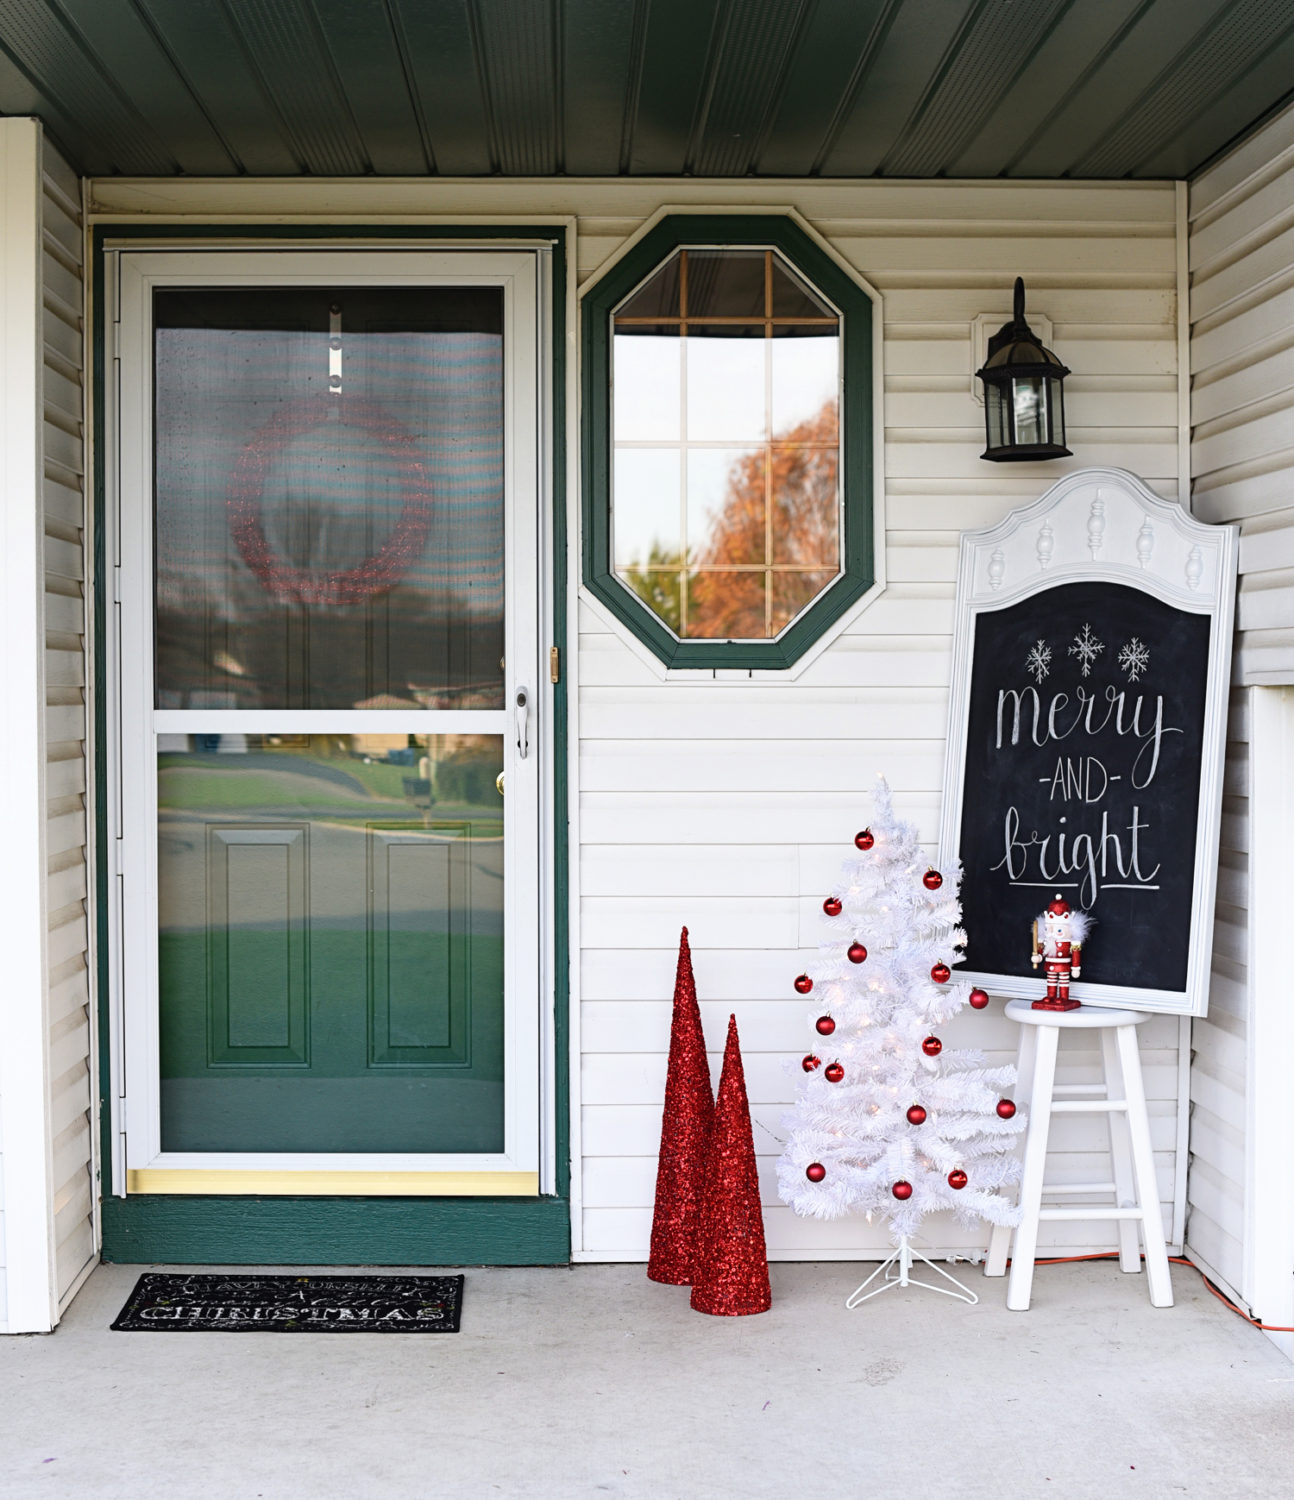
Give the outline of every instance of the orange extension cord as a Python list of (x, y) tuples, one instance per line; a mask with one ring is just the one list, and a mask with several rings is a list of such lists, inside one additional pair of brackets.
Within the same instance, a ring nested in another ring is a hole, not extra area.
[[(1251, 1317), (1224, 1295), (1195, 1264), (1184, 1257), (1169, 1257), (1170, 1263), (1191, 1267), (1197, 1271), (1209, 1291), (1227, 1307), (1246, 1322), (1263, 1331), (1272, 1332), (1294, 1332), (1294, 1326), (1271, 1325)], [(1113, 1260), (1118, 1258), (1116, 1253), (1099, 1253), (1076, 1256), (1036, 1260), (1034, 1265), (1041, 1266), (1086, 1261)]]

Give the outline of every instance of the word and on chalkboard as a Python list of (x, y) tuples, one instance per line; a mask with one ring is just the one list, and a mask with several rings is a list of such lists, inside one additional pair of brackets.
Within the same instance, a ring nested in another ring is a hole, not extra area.
[(1030, 964), (1032, 924), (1057, 895), (1091, 919), (1075, 995), (1082, 1000), (1202, 1014), (1207, 998), (1234, 577), (1234, 531), (1200, 524), (1122, 471), (1090, 470), (1069, 476), (1036, 502), (988, 531), (966, 534), (962, 543), (949, 756), (945, 776), (942, 855), (961, 860), (967, 974), (1001, 995), (1041, 995)]

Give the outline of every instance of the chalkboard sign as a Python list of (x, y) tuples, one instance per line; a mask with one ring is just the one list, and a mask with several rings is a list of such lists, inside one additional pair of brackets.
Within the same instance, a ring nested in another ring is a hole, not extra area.
[(1206, 1010), (1235, 564), (1233, 529), (1203, 526), (1120, 470), (1088, 470), (1069, 476), (1035, 503), (988, 531), (964, 536), (959, 579), (955, 675), (941, 845), (944, 859), (960, 858), (965, 870), (961, 896), (968, 943), (962, 972), (999, 994), (1038, 997), (1043, 990), (1030, 965), (1031, 923), (1057, 893), (1094, 919), (1074, 997), (1092, 1003), (1201, 1014)]

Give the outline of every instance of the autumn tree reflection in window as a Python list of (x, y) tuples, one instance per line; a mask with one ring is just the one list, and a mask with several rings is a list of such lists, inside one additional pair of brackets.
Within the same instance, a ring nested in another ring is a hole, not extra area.
[(756, 640), (776, 638), (840, 573), (842, 541), (840, 470), (840, 315), (772, 249), (681, 248), (616, 309), (613, 322), (614, 444), (612, 527), (615, 572), (679, 639)]

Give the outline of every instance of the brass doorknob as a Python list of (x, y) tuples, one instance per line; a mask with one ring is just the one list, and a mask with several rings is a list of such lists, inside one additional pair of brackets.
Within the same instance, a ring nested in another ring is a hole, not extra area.
[(500, 772), (496, 779), (495, 785), (500, 797), (504, 796), (504, 779), (505, 773)]

